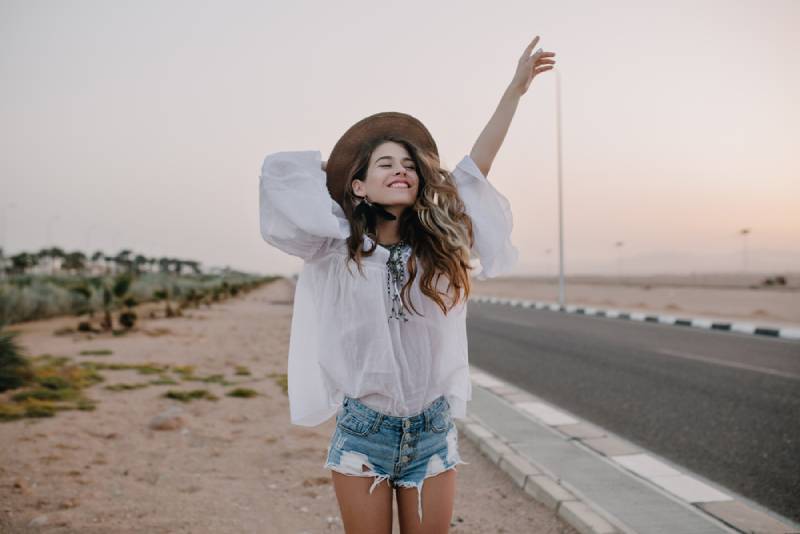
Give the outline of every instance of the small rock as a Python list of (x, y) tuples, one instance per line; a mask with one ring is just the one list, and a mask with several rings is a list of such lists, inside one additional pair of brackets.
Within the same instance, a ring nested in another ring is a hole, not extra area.
[(63, 509), (76, 508), (79, 504), (79, 500), (76, 498), (72, 498), (74, 499), (69, 499), (65, 500), (60, 503), (60, 508)]
[(45, 525), (47, 523), (48, 519), (47, 515), (41, 515), (32, 519), (28, 524), (28, 526), (32, 527), (41, 526)]
[(14, 481), (13, 488), (23, 494), (30, 494), (30, 490), (29, 486), (25, 480), (20, 478)]
[(185, 423), (180, 415), (183, 411), (180, 407), (173, 406), (151, 419), (148, 427), (154, 430), (175, 430), (182, 427)]

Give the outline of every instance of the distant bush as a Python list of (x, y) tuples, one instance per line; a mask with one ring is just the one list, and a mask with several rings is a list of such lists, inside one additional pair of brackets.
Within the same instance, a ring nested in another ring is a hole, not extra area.
[[(9, 324), (70, 314), (77, 316), (87, 314), (92, 318), (96, 311), (103, 310), (105, 298), (103, 287), (112, 287), (121, 276), (41, 275), (19, 274), (9, 276), (0, 283), (0, 321)], [(111, 299), (110, 305), (114, 310), (125, 308), (124, 313), (130, 313), (134, 304), (165, 300), (167, 309), (173, 300), (183, 307), (210, 303), (251, 290), (278, 277), (263, 277), (244, 274), (208, 275), (204, 274), (178, 275), (167, 273), (144, 273), (130, 279), (129, 286), (121, 299)], [(134, 313), (123, 318), (123, 326), (134, 324), (136, 317)], [(92, 331), (88, 323), (82, 328), (86, 331)]]
[(786, 286), (787, 282), (786, 277), (781, 275), (778, 275), (773, 277), (769, 277), (763, 280), (761, 284), (767, 286)]

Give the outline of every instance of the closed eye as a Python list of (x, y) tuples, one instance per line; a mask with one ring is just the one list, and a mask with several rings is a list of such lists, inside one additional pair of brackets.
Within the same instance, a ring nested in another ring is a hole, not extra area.
[[(407, 167), (407, 169), (411, 170), (415, 170), (415, 167), (411, 166), (413, 167)], [(380, 165), (380, 167), (391, 167), (391, 165)]]

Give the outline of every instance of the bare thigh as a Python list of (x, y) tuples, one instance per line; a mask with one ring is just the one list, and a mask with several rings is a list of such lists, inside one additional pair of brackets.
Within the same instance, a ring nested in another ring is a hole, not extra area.
[(388, 482), (384, 480), (376, 486), (370, 495), (369, 489), (374, 481), (375, 477), (363, 477), (352, 475), (347, 475), (331, 470), (334, 487), (339, 505), (346, 534), (391, 534), (392, 530), (393, 510), (393, 491)]
[(456, 469), (450, 469), (437, 475), (425, 479), (422, 490), (422, 524), (419, 520), (418, 509), (418, 496), (416, 488), (396, 487), (398, 507), (398, 513), (401, 534), (444, 534), (448, 533), (453, 511), (456, 482)]

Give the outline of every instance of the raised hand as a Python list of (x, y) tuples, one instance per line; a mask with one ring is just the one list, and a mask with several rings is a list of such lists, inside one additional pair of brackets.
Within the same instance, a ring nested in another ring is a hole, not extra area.
[(538, 75), (553, 68), (555, 60), (551, 58), (556, 54), (553, 52), (548, 52), (539, 47), (532, 55), (532, 51), (539, 41), (540, 37), (536, 36), (526, 48), (519, 59), (517, 68), (510, 86), (521, 95), (527, 91), (533, 79)]
[(471, 151), (470, 156), (484, 176), (488, 174), (495, 157), (502, 144), (521, 97), (528, 89), (533, 78), (545, 71), (552, 69), (556, 61), (548, 58), (555, 56), (555, 52), (545, 52), (541, 48), (531, 55), (533, 49), (539, 41), (538, 35), (526, 48), (519, 60), (516, 72), (511, 82), (504, 92), (502, 97), (494, 113), (476, 141)]

